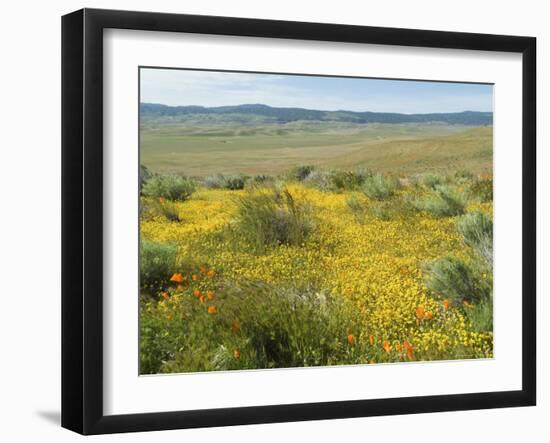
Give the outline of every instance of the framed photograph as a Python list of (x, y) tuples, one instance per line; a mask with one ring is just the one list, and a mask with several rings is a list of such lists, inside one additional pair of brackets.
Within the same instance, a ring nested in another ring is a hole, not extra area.
[(535, 38), (203, 16), (84, 9), (62, 17), (62, 426), (83, 434), (93, 434), (536, 405), (536, 265)]

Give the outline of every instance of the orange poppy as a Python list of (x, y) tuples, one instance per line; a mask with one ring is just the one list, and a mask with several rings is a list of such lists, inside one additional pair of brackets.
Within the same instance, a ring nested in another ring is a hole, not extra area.
[(195, 281), (197, 281), (199, 278), (199, 276), (195, 274), (192, 275), (192, 280)]
[(418, 306), (416, 309), (416, 317), (419, 319), (423, 319), (425, 315), (425, 310), (423, 306)]
[(174, 273), (170, 279), (170, 281), (178, 283), (182, 283), (184, 280), (184, 278), (182, 274), (180, 273)]
[(193, 295), (198, 298), (202, 296), (201, 291), (199, 290), (194, 290)]
[(407, 352), (407, 357), (412, 360), (414, 355), (414, 351), (413, 347), (409, 341), (405, 340), (403, 343), (403, 345), (405, 348)]
[(426, 312), (425, 316), (430, 320), (433, 319), (433, 315), (431, 311), (427, 311), (429, 312)]
[(445, 311), (447, 311), (449, 309), (450, 305), (450, 303), (448, 299), (444, 299), (446, 300), (443, 300), (443, 306)]
[(369, 341), (371, 345), (374, 345), (374, 337), (373, 335), (369, 335)]
[(217, 273), (213, 270), (209, 270), (207, 273), (207, 276), (210, 277), (214, 277), (216, 274)]
[(384, 350), (388, 353), (391, 351), (392, 347), (389, 341), (388, 340), (384, 340), (383, 345)]
[(353, 345), (355, 343), (355, 339), (353, 335), (351, 334), (350, 333), (347, 337), (347, 340), (350, 345)]
[(204, 295), (201, 295), (199, 298), (200, 303), (204, 303), (205, 299)]
[(236, 359), (240, 359), (241, 354), (239, 350), (237, 349), (235, 349), (233, 353), (234, 358)]
[(214, 292), (212, 291), (207, 291), (207, 296), (208, 300), (213, 300), (214, 298)]
[(217, 313), (217, 309), (216, 306), (209, 306), (207, 310), (208, 314), (213, 314)]
[(169, 293), (165, 291), (161, 293), (162, 296), (164, 300), (168, 300), (169, 298)]

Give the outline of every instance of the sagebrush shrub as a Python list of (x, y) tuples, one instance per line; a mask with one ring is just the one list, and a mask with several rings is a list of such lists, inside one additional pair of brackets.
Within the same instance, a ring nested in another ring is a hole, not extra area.
[(423, 199), (416, 202), (417, 209), (425, 211), (438, 218), (445, 217), (455, 216), (463, 214), (465, 210), (465, 206), (466, 202), (464, 197), (458, 192), (450, 186), (443, 185), (436, 187), (435, 191)]
[(457, 257), (451, 256), (447, 256), (431, 263), (426, 266), (425, 282), (427, 287), (435, 293), (444, 298), (451, 300), (455, 304), (462, 305), (464, 301), (474, 303), (478, 303), (486, 298), (490, 292), (476, 274), (472, 267)]
[(221, 174), (215, 174), (217, 175), (213, 175), (205, 177), (203, 183), (204, 186), (209, 189), (220, 189), (224, 187), (225, 183), (225, 177)]
[(139, 176), (139, 185), (140, 193), (142, 189), (145, 182), (151, 178), (151, 174), (146, 166), (142, 165), (140, 165)]
[(169, 200), (183, 201), (187, 200), (192, 195), (196, 188), (194, 182), (190, 179), (183, 176), (169, 175), (155, 175), (148, 179), (143, 186), (142, 191), (143, 195), (150, 197), (171, 199)]
[(493, 255), (493, 223), (490, 216), (482, 212), (475, 212), (464, 215), (457, 220), (457, 229), (464, 239), (464, 241), (478, 253), (492, 269)]
[(358, 212), (363, 211), (365, 206), (363, 201), (360, 200), (358, 196), (354, 193), (347, 197), (346, 202), (347, 206), (354, 212)]
[(438, 186), (444, 184), (445, 180), (443, 176), (432, 174), (427, 174), (422, 178), (422, 182), (426, 188), (434, 189)]
[(245, 189), (249, 189), (252, 190), (264, 187), (270, 187), (274, 186), (275, 182), (275, 178), (273, 176), (260, 174), (251, 177), (247, 180), (245, 185)]
[(359, 189), (363, 185), (365, 181), (370, 175), (366, 170), (360, 170), (356, 172), (350, 171), (343, 171), (337, 170), (332, 172), (331, 177), (332, 185), (333, 189), (339, 191), (350, 190), (354, 190)]
[(304, 184), (309, 187), (315, 188), (323, 192), (329, 192), (333, 190), (332, 172), (325, 170), (314, 170), (303, 180)]
[(140, 242), (140, 286), (142, 290), (153, 292), (158, 290), (165, 285), (176, 267), (176, 261), (178, 249), (176, 245), (171, 243), (163, 243), (142, 239)]
[(233, 176), (229, 176), (225, 177), (224, 184), (224, 188), (232, 190), (240, 190), (244, 189), (247, 179), (247, 177), (243, 175), (231, 175)]
[(291, 177), (298, 181), (304, 181), (315, 169), (316, 168), (312, 165), (302, 165), (295, 167), (291, 172)]
[(365, 178), (363, 186), (363, 191), (369, 198), (377, 200), (383, 200), (393, 196), (399, 185), (398, 181), (394, 178), (385, 176), (382, 174), (375, 174)]

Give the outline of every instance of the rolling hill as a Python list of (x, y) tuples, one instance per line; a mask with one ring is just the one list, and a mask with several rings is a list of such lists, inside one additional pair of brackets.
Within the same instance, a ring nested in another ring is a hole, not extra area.
[(273, 107), (262, 104), (247, 104), (232, 106), (211, 107), (193, 106), (172, 106), (150, 103), (140, 103), (140, 116), (143, 122), (159, 120), (178, 121), (195, 118), (200, 116), (209, 117), (209, 121), (215, 121), (215, 117), (221, 117), (225, 122), (233, 120), (241, 124), (250, 123), (286, 123), (300, 121), (340, 122), (361, 124), (374, 123), (385, 123), (389, 124), (406, 123), (428, 123), (435, 122), (456, 125), (483, 126), (492, 125), (493, 119), (493, 113), (468, 111), (452, 113), (407, 114), (371, 112), (358, 112), (342, 110), (336, 111), (327, 111), (299, 108)]

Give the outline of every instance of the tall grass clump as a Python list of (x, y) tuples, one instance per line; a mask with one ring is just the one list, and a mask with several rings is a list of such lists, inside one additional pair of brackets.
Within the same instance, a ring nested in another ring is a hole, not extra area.
[(142, 239), (140, 242), (140, 287), (152, 293), (161, 289), (170, 277), (176, 266), (176, 260), (178, 249), (176, 245), (169, 243), (163, 243)]
[(297, 201), (289, 191), (285, 189), (281, 191), (266, 191), (248, 195), (238, 200), (235, 224), (240, 235), (245, 238), (256, 251), (263, 252), (267, 247), (281, 245), (297, 245), (302, 244), (313, 229), (313, 222), (310, 208), (307, 204)]
[(363, 186), (362, 190), (369, 198), (377, 200), (384, 200), (392, 196), (393, 196), (399, 185), (398, 181), (392, 177), (387, 177), (381, 174), (373, 174), (373, 175), (366, 177)]
[(457, 229), (467, 244), (485, 261), (488, 266), (492, 269), (493, 257), (493, 223), (490, 216), (482, 212), (475, 212), (464, 215), (457, 220)]
[(465, 307), (466, 316), (476, 331), (480, 332), (493, 331), (493, 299), (491, 295), (481, 300), (477, 305)]
[(169, 175), (155, 175), (148, 179), (143, 186), (142, 190), (142, 194), (149, 197), (162, 198), (178, 201), (184, 201), (190, 198), (190, 197), (196, 189), (195, 184), (192, 180), (183, 176)]
[(465, 199), (461, 194), (451, 187), (446, 185), (437, 186), (434, 192), (415, 203), (417, 209), (427, 212), (437, 218), (448, 217), (460, 215), (464, 213), (466, 203)]
[(159, 198), (142, 198), (140, 202), (140, 216), (146, 219), (153, 219), (158, 216), (162, 217), (171, 222), (177, 222), (181, 221), (179, 215), (176, 203), (161, 197)]
[(425, 282), (426, 286), (432, 291), (440, 296), (449, 300), (455, 304), (462, 305), (465, 301), (468, 303), (478, 303), (487, 298), (490, 294), (490, 290), (471, 267), (459, 258), (452, 256), (446, 256), (431, 263), (426, 267)]

